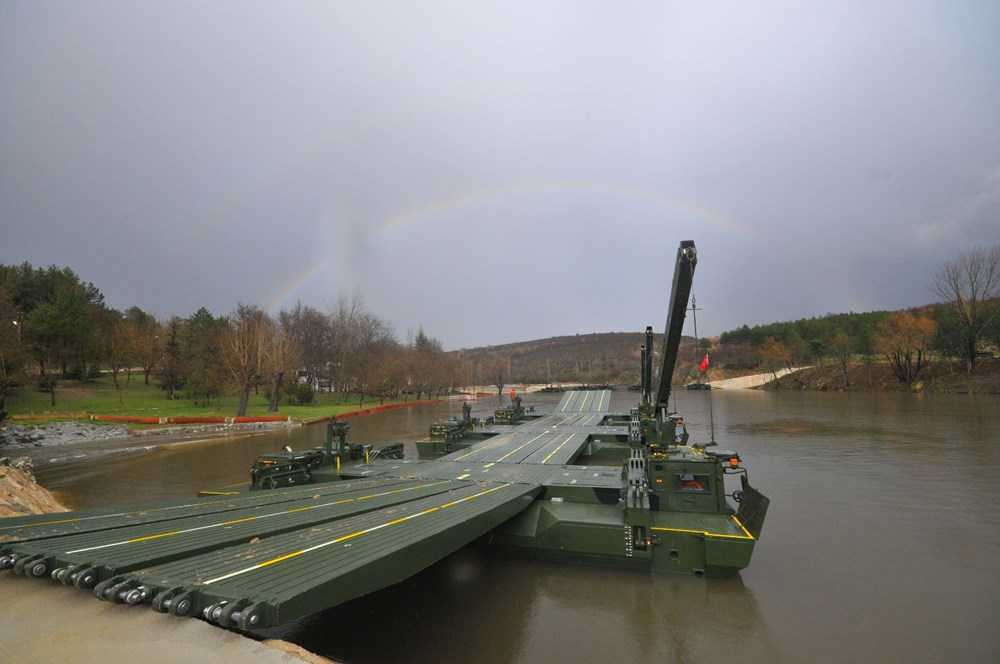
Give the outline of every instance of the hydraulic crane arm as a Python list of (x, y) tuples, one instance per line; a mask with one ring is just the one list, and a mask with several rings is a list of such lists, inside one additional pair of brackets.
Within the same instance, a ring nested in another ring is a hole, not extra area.
[(664, 339), (664, 343), (657, 383), (656, 398), (655, 402), (657, 415), (661, 415), (666, 412), (671, 389), (671, 384), (690, 295), (697, 258), (697, 252), (693, 241), (682, 241), (677, 252)]

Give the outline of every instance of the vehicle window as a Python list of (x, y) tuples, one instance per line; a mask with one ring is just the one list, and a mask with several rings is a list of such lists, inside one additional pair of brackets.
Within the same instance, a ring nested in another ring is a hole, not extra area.
[(677, 475), (676, 491), (688, 493), (710, 493), (710, 484), (708, 475), (700, 475), (684, 473)]

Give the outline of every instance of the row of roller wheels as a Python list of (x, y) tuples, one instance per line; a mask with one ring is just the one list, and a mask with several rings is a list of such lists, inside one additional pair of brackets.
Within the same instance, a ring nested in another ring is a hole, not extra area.
[[(14, 554), (0, 555), (0, 570), (11, 569), (15, 574), (40, 578), (47, 576), (64, 585), (92, 591), (98, 599), (118, 604), (133, 605), (149, 603), (155, 611), (181, 617), (196, 616), (199, 600), (195, 592), (179, 586), (160, 590), (156, 592), (129, 576), (118, 575), (99, 582), (99, 568), (90, 563), (85, 563), (50, 569), (50, 562), (44, 554), (38, 554), (18, 557)], [(207, 621), (229, 629), (251, 631), (265, 627), (266, 606), (261, 603), (253, 603), (246, 599), (235, 601), (219, 601), (201, 608), (200, 615)]]
[(49, 566), (48, 561), (43, 554), (37, 554), (26, 556), (18, 556), (14, 554), (8, 554), (0, 557), (0, 570), (12, 570), (15, 574), (24, 576), (43, 577), (47, 575), (49, 571)]

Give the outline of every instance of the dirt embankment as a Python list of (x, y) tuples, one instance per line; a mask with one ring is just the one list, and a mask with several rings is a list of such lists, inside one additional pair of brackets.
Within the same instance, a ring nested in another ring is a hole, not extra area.
[(30, 459), (23, 457), (13, 461), (4, 456), (0, 461), (0, 518), (68, 511), (50, 492), (37, 483), (32, 472)]
[(820, 391), (858, 391), (862, 392), (901, 391), (965, 394), (987, 394), (1000, 395), (1000, 359), (983, 359), (978, 363), (975, 374), (968, 374), (963, 363), (946, 361), (935, 362), (925, 368), (911, 384), (900, 382), (889, 364), (882, 362), (867, 364), (852, 364), (848, 369), (846, 377), (840, 366), (828, 365), (812, 367), (788, 374), (766, 384), (761, 389), (805, 390)]

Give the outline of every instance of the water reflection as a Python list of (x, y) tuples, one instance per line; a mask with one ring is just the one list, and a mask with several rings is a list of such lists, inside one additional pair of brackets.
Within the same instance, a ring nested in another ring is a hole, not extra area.
[(297, 626), (274, 634), (339, 660), (355, 662), (409, 661), (414, 662), (461, 661), (499, 662), (522, 661), (716, 661), (731, 655), (733, 639), (752, 645), (744, 652), (765, 658), (776, 654), (752, 593), (739, 578), (703, 580), (690, 577), (662, 577), (636, 572), (552, 564), (502, 556), (484, 544), (466, 549), (397, 586), (354, 601), (315, 616)]

